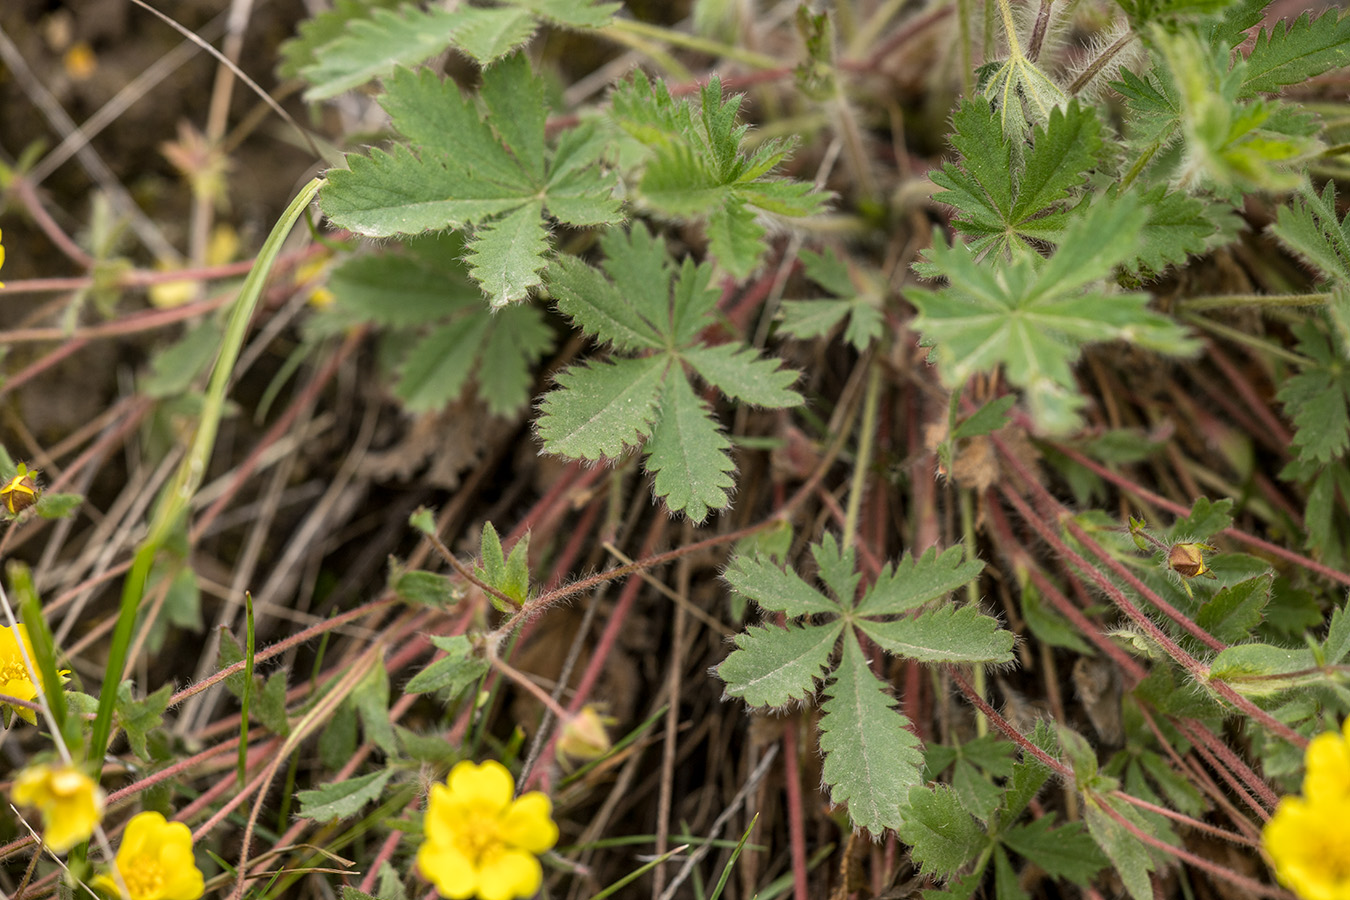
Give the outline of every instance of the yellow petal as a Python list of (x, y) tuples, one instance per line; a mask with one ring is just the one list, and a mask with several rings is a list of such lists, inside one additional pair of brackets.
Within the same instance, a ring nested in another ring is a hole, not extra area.
[(478, 892), (478, 874), (469, 859), (450, 846), (424, 843), (417, 852), (416, 863), (419, 873), (434, 885), (442, 896), (456, 900), (465, 900)]
[(528, 793), (514, 802), (500, 822), (502, 837), (512, 846), (537, 854), (552, 849), (558, 838), (558, 828), (551, 818), (551, 803), (548, 797), (538, 791)]
[(484, 900), (511, 900), (518, 897), (532, 897), (538, 890), (542, 881), (542, 869), (537, 859), (531, 854), (519, 851), (506, 851), (486, 859), (479, 873), (479, 896)]
[(1350, 743), (1338, 732), (1327, 732), (1316, 736), (1311, 742), (1305, 755), (1306, 773), (1303, 785), (1303, 794), (1310, 799), (1330, 799), (1350, 796)]
[(471, 804), (485, 810), (504, 810), (510, 803), (514, 794), (514, 781), (505, 766), (494, 760), (489, 760), (480, 765), (465, 761), (458, 763), (450, 772), (448, 784), (457, 801)]

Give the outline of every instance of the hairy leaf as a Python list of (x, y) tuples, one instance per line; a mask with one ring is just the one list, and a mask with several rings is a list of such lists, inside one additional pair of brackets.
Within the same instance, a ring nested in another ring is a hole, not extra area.
[(952, 547), (940, 554), (932, 547), (917, 559), (908, 553), (892, 568), (889, 564), (884, 567), (855, 610), (858, 616), (873, 616), (896, 615), (910, 611), (939, 598), (944, 597), (973, 580), (983, 569), (983, 563), (977, 560), (964, 561), (964, 554), (960, 547)]
[(734, 472), (734, 464), (727, 451), (731, 445), (705, 403), (695, 395), (686, 378), (678, 373), (668, 378), (661, 399), (661, 410), (646, 446), (646, 469), (655, 475), (654, 491), (672, 511), (682, 511), (695, 523), (705, 520), (710, 509), (719, 509), (727, 505), (734, 482), (729, 473)]
[(999, 663), (1012, 661), (1013, 633), (999, 628), (996, 619), (980, 614), (975, 607), (945, 606), (913, 617), (906, 617), (887, 622), (865, 619), (857, 621), (859, 628), (889, 652), (927, 662), (964, 662)]
[(911, 855), (923, 873), (947, 880), (976, 859), (990, 842), (983, 828), (963, 809), (955, 793), (946, 785), (935, 785), (931, 788), (923, 786), (912, 788), (909, 795), (909, 807), (904, 822), (898, 830), (901, 840), (910, 846)]
[(807, 584), (792, 568), (783, 569), (767, 558), (737, 555), (722, 576), (737, 592), (759, 604), (763, 608), (783, 613), (791, 618), (819, 613), (839, 613), (839, 604)]
[(822, 705), (819, 743), (825, 755), (821, 778), (830, 785), (832, 802), (847, 805), (853, 826), (865, 828), (874, 836), (880, 836), (886, 828), (898, 829), (904, 821), (910, 789), (922, 783), (921, 771), (923, 760), (918, 738), (906, 727), (910, 721), (895, 709), (895, 702), (869, 667), (855, 636), (845, 636), (843, 653), (832, 683), (826, 690), (830, 697)]
[(605, 458), (617, 459), (629, 446), (639, 446), (650, 432), (655, 419), (667, 362), (662, 356), (637, 359), (621, 359), (610, 362), (597, 361), (572, 367), (558, 375), (559, 390), (548, 393), (542, 402), (537, 427), (546, 452), (593, 461)]
[(750, 705), (778, 707), (803, 698), (814, 691), (816, 682), (824, 677), (829, 658), (843, 629), (842, 623), (837, 621), (827, 625), (752, 626), (735, 637), (736, 649), (718, 666), (717, 673), (726, 684), (726, 695), (740, 697)]

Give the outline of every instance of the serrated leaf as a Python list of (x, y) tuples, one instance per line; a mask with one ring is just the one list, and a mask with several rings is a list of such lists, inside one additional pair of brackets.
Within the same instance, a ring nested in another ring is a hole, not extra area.
[(1107, 864), (1092, 837), (1076, 822), (1053, 828), (1054, 817), (1052, 813), (1008, 829), (1001, 837), (1002, 842), (1019, 854), (1042, 868), (1053, 877), (1066, 879), (1082, 887), (1086, 887), (1099, 870)]
[(318, 789), (299, 791), (295, 795), (301, 806), (298, 816), (323, 823), (356, 815), (362, 807), (379, 796), (393, 774), (393, 770), (386, 769), (338, 782), (326, 784)]
[(888, 652), (926, 662), (956, 662), (999, 663), (1012, 661), (1013, 633), (999, 628), (997, 621), (972, 607), (945, 606), (919, 615), (886, 622), (864, 619), (857, 620), (858, 627)]
[(260, 722), (271, 732), (284, 737), (290, 734), (290, 724), (286, 709), (286, 690), (287, 682), (285, 670), (274, 671), (267, 679), (262, 690), (256, 694), (256, 706), (252, 709)]
[(1294, 444), (1301, 460), (1326, 464), (1342, 458), (1350, 447), (1350, 365), (1338, 353), (1314, 321), (1308, 320), (1293, 325), (1293, 331), (1299, 339), (1298, 352), (1314, 362), (1286, 380), (1275, 394), (1295, 426)]
[(1170, 265), (1183, 265), (1191, 255), (1202, 253), (1209, 248), (1211, 239), (1219, 232), (1214, 223), (1206, 214), (1206, 207), (1200, 200), (1179, 191), (1168, 191), (1164, 185), (1159, 185), (1142, 192), (1141, 201), (1149, 213), (1141, 232), (1141, 239), (1135, 259), (1125, 262), (1126, 271), (1150, 275), (1161, 273)]
[(559, 25), (577, 29), (596, 29), (605, 27), (622, 7), (622, 3), (605, 0), (512, 0), (513, 3), (530, 10), (539, 16)]
[(1333, 609), (1326, 638), (1322, 646), (1325, 661), (1327, 665), (1339, 665), (1350, 653), (1350, 608), (1344, 607)]
[(438, 410), (460, 395), (474, 369), (478, 354), (491, 321), (485, 312), (463, 316), (435, 329), (409, 351), (400, 368), (395, 392), (408, 410), (415, 412)]
[(352, 691), (351, 699), (361, 721), (366, 739), (374, 743), (389, 756), (396, 756), (398, 748), (390, 721), (389, 708), (390, 687), (388, 674), (382, 660), (378, 661)]
[(853, 547), (841, 547), (835, 534), (826, 532), (819, 542), (811, 545), (810, 550), (818, 568), (818, 578), (830, 588), (838, 602), (846, 607), (853, 605), (861, 578), (855, 566), (856, 555)]
[(654, 322), (644, 317), (640, 307), (635, 306), (633, 294), (623, 295), (601, 272), (569, 255), (563, 255), (551, 265), (547, 274), (549, 291), (556, 301), (559, 310), (570, 318), (585, 332), (610, 342), (617, 348), (629, 351), (644, 348), (655, 349), (661, 346), (661, 336)]
[(434, 636), (430, 638), (434, 646), (446, 653), (445, 657), (429, 664), (406, 684), (403, 689), (406, 693), (413, 694), (445, 690), (452, 697), (457, 695), (486, 672), (488, 668), (487, 661), (473, 655), (472, 646), (468, 638), (462, 635), (448, 636)]
[(639, 445), (651, 431), (666, 372), (666, 360), (659, 356), (637, 359), (622, 359), (611, 362), (598, 361), (572, 367), (557, 376), (560, 389), (547, 394), (541, 404), (541, 414), (536, 424), (545, 452), (595, 461), (603, 458), (618, 459), (627, 447)]
[(947, 248), (940, 239), (927, 254), (935, 271), (947, 277), (949, 285), (938, 291), (910, 291), (907, 296), (921, 312), (914, 324), (933, 345), (944, 384), (959, 389), (971, 375), (1002, 364), (1009, 380), (1026, 391), (1033, 418), (1047, 432), (1066, 431), (1077, 423), (1077, 409), (1083, 405), (1070, 367), (1086, 343), (1120, 338), (1162, 352), (1184, 356), (1198, 347), (1185, 330), (1166, 317), (1146, 310), (1148, 295), (1137, 293), (1110, 293), (1087, 288), (1092, 282), (1107, 278), (1113, 267), (1134, 256), (1139, 232), (1148, 214), (1131, 199), (1101, 200), (1069, 227), (1059, 248), (1047, 263), (1028, 250), (1014, 252), (1012, 262), (996, 266), (991, 260), (977, 261), (975, 253), (959, 243)]
[(1258, 93), (1273, 92), (1286, 85), (1300, 84), (1313, 77), (1350, 64), (1350, 19), (1333, 12), (1313, 17), (1306, 11), (1291, 25), (1281, 20), (1269, 30), (1262, 28), (1246, 58), (1245, 77), (1242, 87), (1242, 96), (1252, 96)]
[(491, 317), (491, 326), (478, 358), (477, 393), (493, 415), (511, 417), (530, 401), (535, 383), (535, 366), (554, 345), (554, 334), (541, 310), (533, 304), (520, 304), (499, 311)]
[(467, 246), (467, 261), (471, 275), (480, 284), (492, 307), (496, 309), (526, 298), (532, 289), (542, 284), (541, 273), (547, 264), (546, 256), (549, 246), (542, 220), (543, 203), (535, 200), (476, 229)]
[(479, 298), (477, 290), (468, 280), (462, 266), (453, 258), (460, 250), (457, 243), (444, 247), (450, 257), (434, 263), (425, 257), (395, 253), (363, 254), (348, 258), (335, 268), (329, 278), (328, 287), (334, 296), (334, 307), (353, 321), (369, 322), (388, 327), (415, 326), (434, 321), (468, 306)]
[(952, 775), (951, 786), (966, 811), (983, 823), (988, 823), (1002, 801), (1002, 790), (964, 758), (956, 761)]
[(765, 228), (757, 222), (755, 213), (747, 206), (729, 198), (708, 215), (706, 230), (711, 254), (731, 276), (737, 279), (743, 279), (749, 276), (758, 266), (765, 249)]
[(1262, 620), (1264, 608), (1269, 600), (1273, 575), (1268, 573), (1222, 587), (1213, 597), (1202, 605), (1195, 618), (1195, 623), (1225, 644), (1230, 644), (1250, 640), (1253, 632)]
[(734, 465), (727, 451), (731, 445), (705, 403), (695, 395), (686, 378), (680, 372), (667, 379), (662, 393), (660, 416), (653, 426), (645, 448), (646, 456), (644, 467), (654, 475), (654, 492), (674, 512), (683, 512), (694, 522), (703, 522), (710, 509), (721, 509), (729, 503)]
[(537, 27), (534, 18), (528, 11), (510, 7), (487, 8), (464, 7), (465, 18), (453, 34), (454, 44), (480, 65), (486, 65), (502, 57), (529, 41)]
[(1155, 867), (1145, 845), (1102, 809), (1099, 804), (1104, 802), (1111, 805), (1112, 810), (1130, 819), (1129, 812), (1109, 799), (1101, 800), (1093, 796), (1087, 796), (1085, 807), (1085, 816), (1091, 836), (1095, 842), (1105, 853), (1112, 863), (1133, 900), (1154, 900), (1149, 874)]
[(757, 603), (765, 609), (784, 613), (790, 618), (821, 613), (840, 613), (840, 605), (809, 585), (792, 568), (783, 569), (766, 558), (737, 555), (722, 576), (739, 593)]
[(803, 402), (802, 396), (790, 388), (800, 375), (796, 371), (783, 367), (778, 359), (761, 357), (753, 348), (735, 342), (711, 347), (707, 346), (692, 348), (682, 353), (683, 357), (701, 377), (731, 398), (745, 403), (772, 408), (795, 407)]
[(457, 601), (457, 592), (448, 576), (423, 570), (399, 571), (390, 585), (400, 599), (407, 603), (445, 610)]
[(640, 322), (645, 323), (648, 331), (660, 341), (660, 336), (668, 332), (671, 318), (671, 280), (673, 267), (664, 238), (652, 234), (640, 220), (627, 230), (619, 228), (608, 229), (599, 240), (605, 256), (602, 266), (612, 285), (611, 290)]
[(712, 269), (707, 263), (696, 265), (687, 257), (681, 267), (672, 289), (670, 320), (672, 337), (676, 346), (685, 346), (696, 340), (700, 332), (712, 322), (720, 292), (711, 286)]
[(909, 846), (911, 855), (923, 873), (947, 880), (977, 858), (989, 843), (989, 839), (978, 823), (963, 809), (955, 793), (945, 785), (935, 785), (931, 788), (921, 786), (912, 788), (909, 794), (909, 808), (904, 822), (898, 830), (901, 840)]
[(390, 9), (398, 5), (401, 0), (339, 0), (330, 8), (297, 25), (297, 36), (283, 43), (278, 51), (281, 61), (277, 73), (283, 78), (294, 78), (299, 76), (302, 69), (315, 63), (321, 56), (323, 50), (346, 33), (353, 21), (369, 18), (375, 9)]
[(1350, 278), (1350, 213), (1343, 219), (1338, 217), (1335, 184), (1329, 180), (1320, 196), (1307, 182), (1303, 185), (1293, 203), (1279, 208), (1276, 222), (1268, 229), (1293, 252), (1318, 269), (1324, 277), (1339, 281)]
[(948, 595), (977, 577), (984, 568), (980, 560), (965, 560), (963, 551), (957, 546), (938, 554), (935, 548), (931, 548), (918, 559), (907, 553), (893, 568), (887, 563), (854, 611), (860, 616), (898, 615), (920, 607), (934, 600)]
[(843, 629), (842, 622), (836, 621), (826, 625), (750, 626), (746, 631), (735, 636), (736, 649), (717, 667), (717, 674), (726, 684), (726, 695), (743, 698), (748, 705), (778, 707), (803, 698), (814, 691), (816, 682), (824, 677), (830, 656)]
[(323, 52), (315, 55), (314, 62), (301, 68), (301, 75), (313, 85), (303, 95), (308, 102), (331, 98), (389, 72), (399, 65), (413, 66), (442, 51), (466, 18), (462, 11), (448, 12), (442, 9), (423, 11), (408, 3), (396, 13), (385, 9), (373, 10), (369, 18), (351, 21), (341, 36), (323, 46)]
[(825, 755), (821, 778), (830, 786), (832, 803), (846, 804), (854, 828), (866, 828), (873, 836), (880, 836), (886, 828), (898, 829), (904, 821), (910, 789), (922, 783), (923, 757), (918, 739), (906, 726), (909, 720), (895, 709), (895, 701), (870, 669), (855, 636), (846, 636), (841, 659), (822, 709), (819, 743)]
[(115, 709), (119, 726), (125, 731), (129, 745), (136, 756), (144, 760), (149, 760), (148, 733), (162, 724), (162, 716), (174, 691), (172, 684), (166, 684), (140, 701), (132, 697), (130, 681), (119, 684)]

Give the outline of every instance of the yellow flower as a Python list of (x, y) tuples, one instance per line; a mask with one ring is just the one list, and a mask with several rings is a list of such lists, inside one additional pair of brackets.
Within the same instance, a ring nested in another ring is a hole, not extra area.
[[(4, 248), (2, 243), (0, 243), (0, 267), (2, 267), (4, 262), (5, 257), (5, 253)], [(0, 282), (0, 288), (3, 288), (4, 286), (3, 282)], [(2, 240), (2, 231), (0, 231), (0, 240)]]
[(1302, 790), (1306, 797), (1318, 801), (1329, 799), (1350, 799), (1350, 718), (1347, 718), (1343, 726), (1342, 733), (1328, 732), (1319, 735), (1310, 743), (1305, 756), (1306, 772)]
[(88, 839), (101, 818), (104, 800), (103, 792), (88, 775), (75, 766), (38, 764), (22, 770), (14, 781), (11, 796), (16, 805), (36, 807), (43, 816), (43, 840), (54, 852), (61, 853)]
[[(19, 623), (16, 628), (0, 627), (0, 693), (19, 700), (35, 701), (42, 686), (40, 671), (35, 681), (25, 661), (24, 652), (33, 666), (37, 664), (25, 624)], [(12, 724), (14, 713), (30, 724), (36, 724), (36, 713), (33, 709), (0, 702), (0, 707), (6, 710), (7, 724)]]
[(1274, 815), (1266, 824), (1263, 831), (1263, 843), (1273, 862), (1278, 880), (1306, 900), (1350, 900), (1350, 830), (1345, 826), (1350, 820), (1350, 798), (1306, 798), (1288, 796), (1281, 800)]
[(484, 900), (509, 900), (533, 896), (542, 884), (542, 870), (536, 856), (555, 846), (559, 832), (551, 817), (551, 801), (538, 791), (513, 799), (515, 788), (511, 773), (500, 762), (488, 761), (479, 766), (464, 760), (452, 769), (445, 784), (432, 785), (424, 821), (425, 839), (416, 857), (418, 870), (444, 897), (460, 900), (476, 896)]
[(1279, 880), (1305, 900), (1350, 900), (1350, 828), (1345, 827), (1350, 821), (1350, 718), (1341, 733), (1329, 732), (1319, 735), (1310, 743), (1305, 756), (1306, 773), (1301, 797), (1287, 796), (1282, 798), (1274, 814), (1263, 829), (1263, 842)]
[[(129, 821), (115, 859), (115, 864), (131, 900), (197, 900), (204, 893), (204, 876), (196, 866), (193, 854), (191, 832), (182, 822), (169, 822), (157, 811), (140, 812)], [(116, 881), (111, 875), (103, 874), (94, 879), (93, 886), (116, 895), (121, 895)]]

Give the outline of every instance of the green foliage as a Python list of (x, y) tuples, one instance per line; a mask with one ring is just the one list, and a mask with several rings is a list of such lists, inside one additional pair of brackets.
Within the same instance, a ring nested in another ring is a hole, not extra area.
[(478, 98), (483, 112), (453, 84), (428, 71), (395, 70), (380, 101), (406, 142), (394, 145), (391, 151), (374, 150), (367, 156), (348, 154), (347, 169), (331, 169), (320, 199), (325, 213), (338, 225), (367, 236), (415, 235), (426, 231), (472, 228), (466, 247), (470, 273), (496, 309), (523, 298), (539, 283), (549, 245), (544, 213), (569, 226), (589, 226), (620, 221), (619, 205), (611, 197), (613, 181), (596, 167), (604, 146), (591, 126), (568, 130), (549, 154), (545, 141), (544, 84), (532, 74), (525, 56), (515, 55), (486, 70)]
[(504, 0), (499, 6), (424, 10), (412, 3), (404, 3), (396, 12), (390, 0), (341, 0), (334, 9), (315, 18), (301, 29), (299, 37), (283, 46), (283, 76), (299, 75), (311, 84), (304, 97), (310, 101), (330, 98), (389, 73), (398, 66), (413, 67), (452, 46), (485, 67), (529, 42), (542, 22), (568, 28), (591, 29), (604, 27), (621, 4), (596, 0)]
[(487, 662), (473, 653), (472, 645), (466, 636), (430, 636), (431, 643), (446, 655), (428, 665), (405, 685), (403, 691), (411, 694), (444, 691), (447, 698), (452, 699), (487, 672), (488, 666)]
[[(529, 598), (529, 574), (527, 561), (529, 544), (528, 534), (514, 544), (509, 556), (505, 556), (497, 531), (491, 522), (484, 522), (480, 541), (482, 565), (475, 569), (475, 573), (484, 583), (500, 592), (519, 605), (524, 605)], [(500, 605), (500, 598), (492, 597), (493, 602)]]
[[(933, 549), (916, 559), (908, 555), (893, 567), (888, 564), (872, 586), (856, 598), (859, 581), (852, 548), (842, 550), (829, 534), (811, 550), (827, 594), (809, 584), (790, 568), (782, 569), (764, 556), (736, 556), (724, 576), (736, 592), (787, 618), (786, 626), (753, 626), (736, 636), (736, 648), (717, 669), (728, 693), (756, 706), (780, 707), (814, 693), (818, 682), (827, 682), (822, 710), (820, 745), (825, 755), (823, 774), (835, 803), (847, 803), (852, 823), (877, 835), (904, 822), (910, 790), (921, 783), (922, 754), (903, 714), (896, 710), (883, 682), (871, 671), (859, 640), (859, 632), (889, 652), (926, 662), (1002, 662), (1011, 658), (1012, 636), (975, 608), (933, 604), (976, 577), (983, 567), (978, 561), (963, 561), (959, 547), (939, 555)], [(841, 636), (844, 644), (837, 665), (830, 662)]]
[(1009, 262), (998, 266), (961, 243), (948, 247), (940, 240), (926, 254), (926, 274), (946, 276), (947, 285), (937, 290), (911, 289), (906, 296), (921, 312), (914, 324), (930, 344), (944, 383), (957, 390), (973, 375), (1001, 365), (1010, 383), (1024, 390), (1033, 419), (1047, 432), (1064, 432), (1076, 425), (1082, 403), (1070, 367), (1086, 343), (1118, 339), (1171, 355), (1188, 355), (1198, 347), (1184, 329), (1166, 317), (1146, 310), (1147, 294), (1117, 292), (1102, 284), (1116, 265), (1134, 257), (1147, 212), (1129, 197), (1099, 200), (1064, 232), (1060, 249), (1048, 261), (1027, 249), (1015, 248)]
[(765, 249), (765, 230), (756, 220), (756, 211), (780, 216), (799, 217), (820, 212), (828, 197), (807, 183), (773, 176), (771, 172), (788, 158), (794, 142), (772, 138), (753, 150), (748, 149), (747, 126), (736, 124), (742, 96), (723, 98), (720, 79), (715, 76), (701, 89), (698, 105), (687, 99), (674, 100), (664, 82), (652, 82), (640, 71), (613, 93), (611, 114), (619, 127), (649, 150), (637, 186), (637, 196), (646, 206), (665, 215), (705, 219), (710, 253), (732, 276), (745, 277), (758, 266)]
[(464, 266), (457, 257), (463, 245), (451, 235), (411, 240), (403, 251), (351, 256), (336, 268), (328, 283), (335, 300), (315, 328), (333, 330), (364, 322), (383, 327), (386, 339), (407, 348), (396, 367), (394, 393), (410, 411), (435, 411), (458, 398), (471, 387), (493, 415), (513, 416), (530, 401), (534, 366), (553, 345), (554, 337), (541, 310), (528, 304), (514, 304), (492, 314), (481, 302), (481, 293), (467, 278)]
[(611, 345), (613, 351), (644, 355), (578, 364), (557, 375), (558, 387), (543, 397), (537, 427), (546, 452), (593, 461), (620, 457), (628, 447), (645, 446), (645, 468), (655, 476), (654, 491), (672, 511), (683, 512), (696, 523), (729, 503), (734, 465), (727, 451), (730, 445), (704, 400), (694, 390), (687, 376), (692, 372), (733, 400), (778, 409), (802, 402), (790, 387), (798, 375), (740, 343), (711, 346), (700, 335), (712, 322), (719, 293), (710, 286), (711, 267), (686, 261), (677, 269), (669, 259), (664, 242), (639, 222), (628, 232), (613, 228), (601, 238), (603, 272), (565, 255), (551, 266), (547, 283), (559, 309), (582, 330)]
[(118, 686), (118, 694), (115, 708), (118, 726), (125, 732), (129, 745), (134, 753), (143, 760), (151, 760), (148, 742), (149, 733), (161, 726), (163, 714), (173, 693), (173, 684), (166, 684), (141, 700), (134, 699), (131, 682), (127, 681)]
[(300, 816), (322, 822), (349, 817), (356, 813), (369, 802), (378, 798), (393, 774), (393, 770), (385, 769), (338, 782), (328, 783), (317, 789), (299, 791), (296, 796), (301, 805)]
[(832, 252), (820, 254), (807, 250), (800, 255), (807, 276), (839, 299), (829, 298), (785, 301), (782, 305), (783, 318), (782, 331), (800, 339), (828, 336), (840, 322), (849, 319), (842, 337), (862, 353), (883, 331), (882, 303), (883, 291), (871, 283), (864, 291), (854, 285), (849, 265)]
[(1297, 84), (1336, 68), (1350, 64), (1350, 17), (1340, 16), (1333, 12), (1312, 18), (1310, 13), (1304, 11), (1292, 25), (1280, 20), (1270, 31), (1263, 27), (1246, 58), (1245, 77), (1242, 88), (1244, 96), (1273, 92), (1285, 86)]

